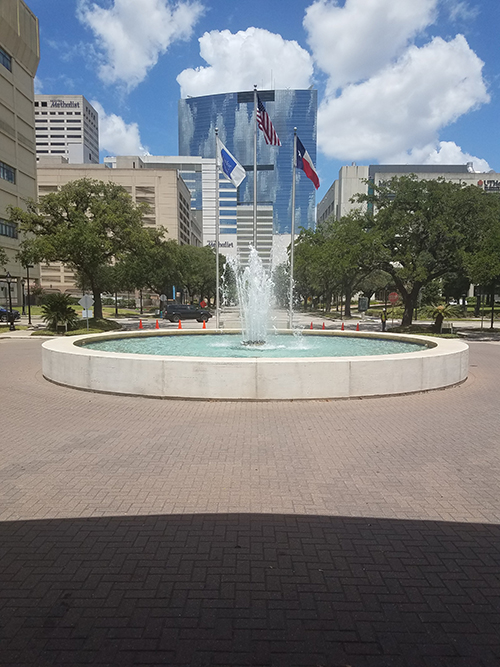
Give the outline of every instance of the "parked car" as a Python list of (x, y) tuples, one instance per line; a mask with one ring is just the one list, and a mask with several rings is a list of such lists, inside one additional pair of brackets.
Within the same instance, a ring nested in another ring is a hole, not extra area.
[(165, 309), (163, 314), (163, 318), (168, 320), (171, 322), (177, 322), (180, 320), (195, 319), (199, 322), (206, 321), (212, 317), (212, 314), (207, 310), (194, 305), (174, 304), (168, 304)]
[(20, 315), (19, 311), (15, 310), (10, 311), (2, 307), (0, 307), (0, 322), (8, 322), (10, 318), (9, 317), (11, 311), (14, 317), (14, 321), (20, 319)]

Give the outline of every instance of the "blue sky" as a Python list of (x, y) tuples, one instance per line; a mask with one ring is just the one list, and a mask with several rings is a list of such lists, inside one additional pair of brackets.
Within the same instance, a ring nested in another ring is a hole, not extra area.
[(25, 0), (40, 21), (41, 57), (36, 84), (37, 92), (48, 94), (82, 94), (99, 108), (101, 129), (101, 155), (149, 153), (160, 155), (177, 155), (177, 102), (181, 95), (198, 95), (248, 89), (256, 82), (260, 87), (304, 88), (314, 84), (319, 94), (318, 135), (318, 169), (321, 181), (320, 197), (325, 193), (345, 163), (463, 163), (472, 159), (477, 170), (500, 170), (498, 147), (500, 143), (500, 0), (315, 0), (254, 0), (250, 2), (219, 0), (170, 1), (163, 0)]

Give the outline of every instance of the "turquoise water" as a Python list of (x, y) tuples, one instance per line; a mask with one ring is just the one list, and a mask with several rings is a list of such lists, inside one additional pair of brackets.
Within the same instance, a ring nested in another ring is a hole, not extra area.
[(111, 339), (82, 344), (87, 348), (109, 352), (171, 356), (205, 357), (270, 358), (303, 357), (324, 357), (382, 355), (422, 351), (425, 346), (418, 344), (384, 339), (298, 335), (270, 335), (268, 340), (264, 345), (248, 346), (242, 344), (240, 335), (213, 335), (151, 336)]

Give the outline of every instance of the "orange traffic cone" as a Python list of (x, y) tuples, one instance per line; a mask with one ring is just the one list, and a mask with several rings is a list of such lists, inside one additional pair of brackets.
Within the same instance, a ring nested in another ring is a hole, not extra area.
[(344, 322), (342, 322), (341, 327), (341, 331), (344, 331)]
[(360, 332), (358, 331), (360, 331), (359, 321), (356, 326), (356, 331)]
[(322, 330), (325, 330), (325, 324), (323, 321)]
[(313, 328), (313, 324), (311, 321), (310, 327), (311, 331)]
[(206, 320), (203, 320), (203, 324), (202, 328), (205, 329), (206, 329)]
[(139, 329), (143, 329), (142, 319), (140, 319), (139, 324)]
[(182, 329), (181, 319), (180, 321), (179, 319), (178, 328), (178, 329)]
[(159, 322), (157, 318), (156, 323), (156, 324), (155, 328), (157, 329), (161, 328), (159, 326)]

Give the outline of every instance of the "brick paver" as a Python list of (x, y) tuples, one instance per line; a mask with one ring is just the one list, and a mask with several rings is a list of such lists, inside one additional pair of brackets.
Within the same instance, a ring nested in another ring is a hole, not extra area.
[(2, 395), (0, 458), (0, 665), (220, 665), (360, 667), (371, 666), (487, 667), (500, 665), (500, 526), (498, 385), (500, 344), (471, 343), (471, 378), (460, 387), (424, 394), (367, 400), (259, 403), (165, 401), (84, 393), (47, 383), (40, 372), (40, 340), (0, 340)]

